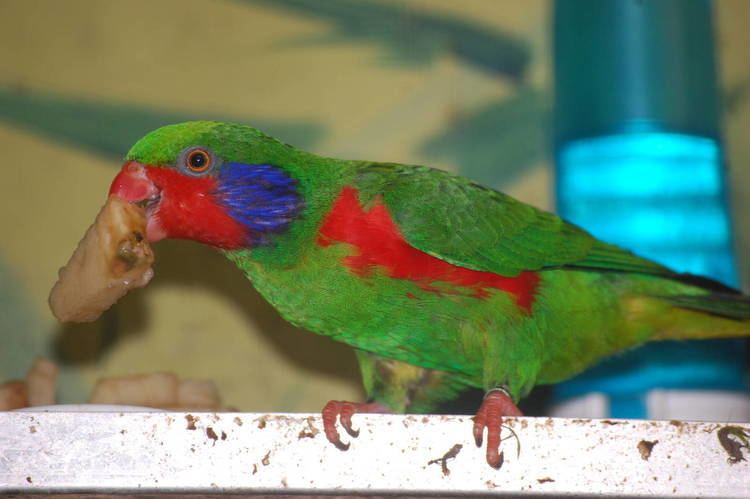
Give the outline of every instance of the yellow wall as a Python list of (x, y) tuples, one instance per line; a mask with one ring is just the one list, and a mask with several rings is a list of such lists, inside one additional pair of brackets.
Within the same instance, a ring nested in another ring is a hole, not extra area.
[[(361, 1), (355, 13), (343, 8), (349, 1), (319, 2), (326, 12), (299, 8), (316, 2), (188, 0), (0, 0), (0, 143), (3, 176), (0, 185), (0, 378), (22, 375), (35, 355), (49, 355), (62, 365), (61, 397), (64, 402), (84, 401), (96, 377), (168, 369), (182, 376), (216, 379), (226, 403), (243, 410), (316, 411), (330, 398), (361, 398), (353, 353), (346, 347), (286, 325), (232, 266), (213, 250), (183, 241), (157, 244), (156, 278), (148, 288), (131, 294), (95, 324), (63, 327), (53, 321), (45, 300), (57, 273), (99, 208), (129, 142), (148, 130), (144, 125), (186, 118), (223, 118), (264, 125), (287, 140), (327, 155), (420, 163), (456, 170), (484, 181), (491, 175), (494, 185), (537, 206), (550, 208), (546, 131), (549, 106), (548, 1), (439, 0)], [(746, 54), (750, 39), (744, 20), (750, 15), (750, 3), (743, 0), (717, 1), (724, 86), (735, 99), (725, 124), (740, 223), (747, 211), (750, 107), (744, 97), (750, 75)], [(488, 160), (450, 134), (455, 127), (470, 122), (486, 109), (498, 122), (497, 142), (510, 151), (497, 173), (487, 169)], [(455, 44), (460, 25), (509, 43), (504, 55), (526, 57), (524, 77), (515, 79), (511, 68), (482, 65)], [(370, 12), (372, 21), (347, 33), (362, 11)], [(538, 145), (531, 150), (516, 149), (520, 137)], [(452, 20), (439, 37), (434, 19)], [(410, 32), (421, 42), (411, 46), (398, 37)], [(749, 233), (740, 231), (744, 249), (750, 246)], [(399, 20), (394, 30), (387, 19)]]

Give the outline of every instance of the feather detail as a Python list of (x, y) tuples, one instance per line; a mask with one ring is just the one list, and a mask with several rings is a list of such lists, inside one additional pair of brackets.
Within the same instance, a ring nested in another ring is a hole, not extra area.
[(367, 277), (375, 267), (384, 268), (390, 277), (415, 281), (424, 291), (444, 293), (444, 289), (434, 287), (432, 283), (441, 282), (471, 290), (475, 298), (487, 298), (491, 288), (511, 294), (518, 306), (530, 314), (539, 280), (535, 272), (522, 272), (516, 277), (506, 277), (494, 273), (467, 269), (447, 262), (413, 247), (404, 238), (382, 202), (376, 201), (368, 211), (364, 211), (359, 201), (357, 190), (351, 187), (344, 187), (319, 231), (318, 244), (324, 247), (336, 243), (347, 243), (357, 248), (358, 252), (345, 258), (344, 263), (356, 274)]
[(249, 245), (252, 247), (270, 244), (270, 235), (284, 232), (302, 211), (304, 204), (297, 190), (297, 182), (282, 170), (272, 165), (260, 164), (227, 163), (222, 166), (213, 195), (232, 217), (248, 229)]

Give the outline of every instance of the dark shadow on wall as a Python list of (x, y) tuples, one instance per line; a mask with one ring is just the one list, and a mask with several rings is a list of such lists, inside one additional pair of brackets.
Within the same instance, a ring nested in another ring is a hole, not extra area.
[(427, 12), (405, 5), (368, 0), (237, 0), (244, 3), (264, 6), (327, 22), (331, 28), (331, 32), (320, 37), (306, 37), (289, 41), (292, 46), (345, 43), (371, 43), (380, 46), (383, 51), (381, 63), (392, 65), (426, 65), (432, 63), (438, 56), (450, 53), (463, 62), (483, 70), (518, 81), (522, 79), (530, 58), (530, 49), (525, 40), (494, 27), (450, 16)]
[[(137, 104), (90, 100), (71, 96), (26, 91), (21, 87), (12, 88), (0, 87), (0, 121), (91, 152), (112, 159), (120, 160), (135, 142), (148, 132), (164, 125), (193, 120), (208, 120), (231, 121), (251, 125), (281, 140), (301, 148), (312, 148), (324, 135), (323, 125), (303, 122), (293, 122), (246, 117), (236, 117), (201, 115), (187, 111), (170, 111), (141, 106)], [(120, 163), (113, 163), (116, 168)]]
[(511, 96), (489, 104), (465, 116), (458, 117), (440, 132), (429, 139), (422, 145), (420, 152), (430, 159), (448, 160), (456, 164), (460, 173), (479, 183), (497, 187), (510, 183), (529, 167), (546, 158), (551, 147), (551, 100), (549, 96), (533, 88), (526, 87)]

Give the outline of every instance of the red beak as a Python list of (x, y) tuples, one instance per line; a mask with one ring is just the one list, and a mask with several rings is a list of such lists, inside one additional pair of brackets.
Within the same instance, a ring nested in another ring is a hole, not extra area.
[(143, 164), (133, 161), (128, 161), (123, 166), (120, 172), (112, 182), (109, 193), (111, 195), (115, 195), (127, 201), (135, 203), (156, 199), (159, 195), (159, 190), (148, 177), (145, 166)]
[(149, 179), (147, 168), (143, 164), (133, 161), (128, 161), (123, 166), (120, 172), (113, 181), (109, 191), (109, 195), (115, 195), (129, 202), (140, 204), (146, 209), (147, 223), (146, 233), (148, 241), (153, 242), (163, 239), (168, 236), (155, 213), (158, 209), (161, 193), (159, 188)]

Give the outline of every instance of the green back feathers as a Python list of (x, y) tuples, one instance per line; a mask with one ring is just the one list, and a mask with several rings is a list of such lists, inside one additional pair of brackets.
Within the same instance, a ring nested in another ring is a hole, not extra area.
[(566, 267), (667, 275), (671, 272), (664, 267), (612, 245), (601, 242), (580, 228), (565, 222), (555, 215), (539, 210), (501, 193), (481, 186), (461, 177), (430, 168), (390, 164), (367, 164), (358, 169), (358, 183), (368, 198), (380, 194), (409, 243), (421, 250), (451, 263), (475, 270), (492, 272), (506, 276), (515, 276), (522, 272)]
[(382, 198), (406, 239), (411, 245), (431, 255), (458, 266), (513, 277), (525, 271), (540, 271), (560, 269), (588, 271), (629, 273), (656, 276), (689, 285), (688, 289), (697, 295), (655, 296), (677, 307), (738, 320), (750, 319), (750, 301), (736, 291), (708, 278), (675, 272), (666, 267), (611, 244), (598, 240), (585, 231), (555, 216), (463, 178), (430, 168), (390, 164), (367, 164), (360, 167), (357, 178), (366, 202), (377, 196)]

